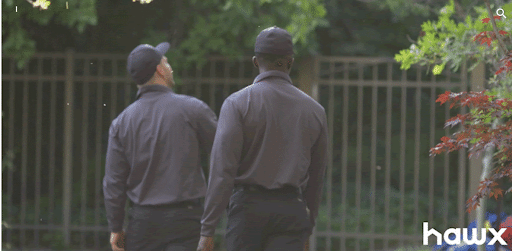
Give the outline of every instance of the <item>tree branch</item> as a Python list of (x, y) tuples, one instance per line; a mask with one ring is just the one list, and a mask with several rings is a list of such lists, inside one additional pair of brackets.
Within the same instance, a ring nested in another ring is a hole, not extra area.
[(406, 33), (406, 37), (409, 41), (410, 42), (413, 44), (416, 44), (417, 42), (411, 39), (411, 37), (407, 34)]
[(487, 8), (489, 17), (493, 27), (493, 29), (497, 39), (498, 39), (498, 43), (501, 50), (504, 55), (507, 55), (508, 50), (504, 43), (502, 39), (501, 34), (499, 34), (498, 29), (496, 23), (494, 19), (494, 16), (492, 12), (490, 7), (489, 0), (484, 0)]

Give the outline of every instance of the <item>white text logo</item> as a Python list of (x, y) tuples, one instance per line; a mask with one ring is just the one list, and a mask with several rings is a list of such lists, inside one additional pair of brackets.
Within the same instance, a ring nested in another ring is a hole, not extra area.
[[(433, 228), (429, 230), (427, 222), (423, 222), (423, 245), (428, 245), (428, 236), (434, 235), (437, 239), (437, 245), (441, 245), (443, 238), (446, 243), (450, 245), (456, 245), (461, 244), (461, 240), (468, 245), (474, 245), (472, 244), (480, 245), (484, 244), (486, 239), (486, 229), (481, 229), (480, 239), (478, 239), (477, 233), (477, 229), (475, 228), (472, 229), (471, 239), (469, 239), (468, 230), (467, 228), (462, 228), (462, 240), (461, 237), (461, 228), (450, 228), (445, 231), (443, 235), (439, 232)], [(494, 237), (487, 245), (493, 245), (497, 241), (502, 245), (507, 245), (507, 243), (502, 239), (501, 235), (505, 232), (507, 228), (503, 228), (497, 231), (493, 228), (487, 228), (492, 233)], [(454, 234), (456, 238), (452, 239), (449, 238), (450, 234)]]

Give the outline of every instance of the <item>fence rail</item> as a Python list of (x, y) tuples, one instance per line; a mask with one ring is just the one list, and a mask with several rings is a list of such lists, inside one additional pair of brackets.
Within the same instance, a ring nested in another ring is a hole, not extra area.
[[(464, 208), (468, 193), (475, 193), (473, 183), (480, 177), (478, 168), (467, 169), (468, 164), (465, 153), (428, 159), (428, 150), (443, 136), (451, 131), (442, 127), (445, 120), (462, 110), (451, 111), (434, 103), (437, 95), (447, 89), (465, 91), (476, 78), (482, 78), (482, 71), (470, 81), (464, 64), (458, 73), (448, 72), (440, 76), (428, 76), (422, 67), (400, 72), (397, 62), (389, 58), (319, 57), (300, 60), (291, 74), (294, 84), (320, 102), (326, 109), (331, 137), (331, 159), (328, 166), (322, 206), (317, 226), (311, 239), (311, 250), (380, 250), (421, 243), (422, 221), (437, 223), (436, 229), (467, 226), (468, 218)], [(125, 70), (126, 55), (94, 54), (79, 54), (71, 50), (64, 53), (38, 53), (23, 71), (18, 71), (10, 59), (3, 57), (5, 70), (2, 79), (4, 116), (3, 124), (4, 140), (2, 144), (4, 160), (11, 155), (13, 165), (4, 167), (3, 198), (4, 223), (2, 228), (5, 242), (16, 248), (51, 248), (52, 243), (67, 244), (72, 248), (102, 250), (108, 247), (108, 236), (101, 190), (108, 131), (111, 121), (133, 101), (137, 90)], [(257, 71), (250, 63), (250, 57), (232, 61), (216, 56), (203, 68), (183, 71), (176, 92), (194, 96), (206, 102), (218, 114), (223, 101), (230, 94), (252, 83)], [(219, 226), (217, 234), (223, 235), (223, 226)], [(473, 167), (479, 167), (479, 163), (472, 162)]]

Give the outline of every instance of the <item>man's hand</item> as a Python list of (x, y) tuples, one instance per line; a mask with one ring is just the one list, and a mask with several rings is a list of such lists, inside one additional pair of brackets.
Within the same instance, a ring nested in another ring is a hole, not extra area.
[(209, 237), (205, 236), (201, 236), (197, 250), (198, 251), (213, 251), (214, 245), (214, 238), (213, 236)]
[(306, 241), (304, 251), (309, 251), (309, 237)]
[(124, 239), (125, 234), (124, 231), (123, 231), (115, 233), (113, 232), (112, 231), (110, 240), (111, 246), (113, 251), (124, 251), (125, 243), (125, 237)]

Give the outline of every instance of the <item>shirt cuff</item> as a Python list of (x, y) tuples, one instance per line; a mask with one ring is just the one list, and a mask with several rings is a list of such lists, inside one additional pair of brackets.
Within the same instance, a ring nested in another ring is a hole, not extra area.
[(113, 233), (118, 233), (123, 231), (122, 225), (121, 227), (110, 228), (110, 231)]
[(213, 237), (215, 233), (216, 227), (214, 226), (205, 225), (203, 224), (201, 228), (201, 236), (209, 237)]
[(113, 233), (117, 233), (123, 231), (123, 225), (124, 221), (120, 223), (109, 222), (109, 230)]

